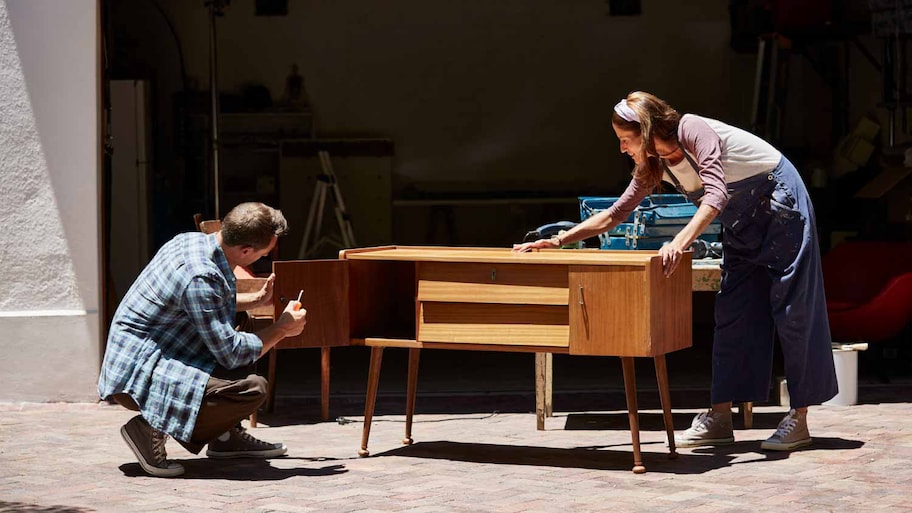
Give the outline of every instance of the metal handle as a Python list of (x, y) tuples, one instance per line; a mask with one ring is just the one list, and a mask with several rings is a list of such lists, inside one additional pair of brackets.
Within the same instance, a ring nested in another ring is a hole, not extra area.
[(496, 268), (493, 268), (491, 271), (491, 281), (496, 281)]
[(580, 306), (584, 305), (583, 294), (583, 286), (579, 284), (578, 295), (578, 302)]

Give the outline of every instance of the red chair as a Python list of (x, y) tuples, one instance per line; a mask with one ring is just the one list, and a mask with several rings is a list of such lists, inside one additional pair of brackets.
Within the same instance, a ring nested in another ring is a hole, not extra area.
[(839, 342), (873, 342), (891, 339), (899, 335), (912, 319), (912, 243), (884, 242), (864, 242), (844, 242), (822, 257), (822, 261), (829, 322), (833, 340)]

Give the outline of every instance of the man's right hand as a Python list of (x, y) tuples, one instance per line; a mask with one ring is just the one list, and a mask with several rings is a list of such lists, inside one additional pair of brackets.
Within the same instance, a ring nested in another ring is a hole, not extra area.
[(306, 309), (302, 308), (301, 303), (297, 301), (290, 301), (276, 322), (281, 328), (285, 334), (285, 337), (289, 337), (299, 335), (303, 330), (306, 323)]

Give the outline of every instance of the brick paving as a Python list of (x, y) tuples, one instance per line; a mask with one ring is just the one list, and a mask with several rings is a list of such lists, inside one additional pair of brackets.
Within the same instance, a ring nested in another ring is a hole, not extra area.
[[(779, 406), (755, 407), (754, 430), (736, 430), (736, 444), (722, 448), (683, 449), (675, 461), (667, 458), (660, 412), (652, 408), (640, 412), (646, 474), (633, 475), (630, 438), (624, 407), (597, 411), (559, 412), (547, 420), (545, 432), (535, 430), (535, 415), (507, 405), (498, 414), (489, 408), (499, 399), (478, 400), (475, 412), (463, 398), (457, 412), (421, 413), (443, 409), (423, 406), (446, 398), (419, 399), (411, 446), (403, 446), (404, 418), (393, 404), (380, 404), (372, 427), (369, 458), (358, 458), (363, 417), (345, 414), (346, 422), (318, 422), (312, 416), (313, 404), (300, 408), (287, 401), (279, 413), (263, 416), (253, 435), (272, 441), (282, 440), (290, 447), (287, 457), (266, 461), (218, 461), (192, 455), (172, 441), (168, 443), (169, 456), (185, 464), (186, 475), (170, 480), (143, 475), (118, 430), (134, 413), (108, 404), (0, 403), (0, 511), (56, 513), (113, 512), (454, 512), (685, 511), (689, 512), (818, 511), (912, 512), (912, 387), (902, 385), (877, 394), (859, 394), (863, 404), (849, 407), (813, 406), (809, 419), (815, 446), (792, 453), (760, 452), (758, 443), (772, 432), (785, 410)], [(686, 427), (697, 408), (674, 409), (676, 428)]]

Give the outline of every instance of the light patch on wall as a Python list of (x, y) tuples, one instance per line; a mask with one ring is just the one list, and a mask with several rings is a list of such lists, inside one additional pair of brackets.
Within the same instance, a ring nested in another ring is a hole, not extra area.
[(86, 306), (81, 298), (46, 157), (17, 43), (8, 2), (0, 2), (0, 199), (0, 311), (57, 310), (85, 310)]

